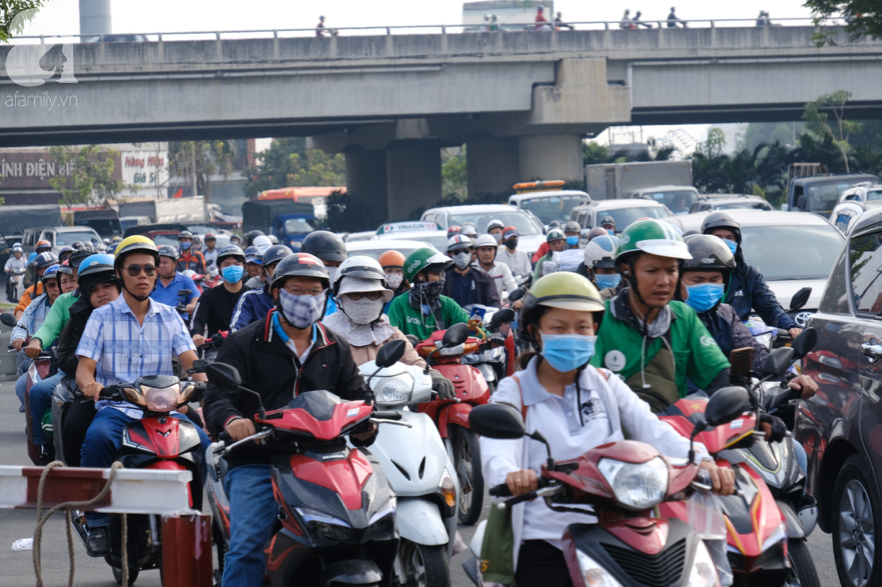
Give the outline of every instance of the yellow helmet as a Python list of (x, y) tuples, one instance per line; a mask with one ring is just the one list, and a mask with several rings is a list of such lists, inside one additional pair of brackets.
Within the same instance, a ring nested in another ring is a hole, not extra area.
[(595, 328), (599, 326), (605, 310), (605, 306), (597, 289), (591, 281), (577, 273), (561, 271), (544, 276), (535, 283), (524, 298), (518, 322), (518, 329), (519, 337), (538, 347), (538, 343), (529, 331), (530, 324), (538, 325), (539, 319), (542, 314), (541, 306), (580, 311), (593, 312)]
[(154, 257), (156, 266), (160, 262), (158, 250), (156, 246), (152, 240), (142, 235), (133, 235), (122, 240), (116, 248), (115, 253), (114, 267), (117, 268), (121, 266), (124, 258), (129, 254), (137, 252), (149, 254)]

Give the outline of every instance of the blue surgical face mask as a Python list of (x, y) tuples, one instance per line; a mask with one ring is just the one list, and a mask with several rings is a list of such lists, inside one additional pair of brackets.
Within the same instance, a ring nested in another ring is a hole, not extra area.
[(541, 338), (542, 347), (541, 354), (551, 367), (562, 373), (571, 372), (587, 364), (594, 354), (596, 336), (574, 335), (553, 335), (542, 333)]
[(180, 245), (181, 249), (186, 251), (190, 249), (192, 245), (192, 242), (188, 242), (184, 241), (186, 242), (181, 242)]
[(615, 231), (612, 229), (607, 229), (608, 234), (614, 236)]
[(566, 241), (569, 246), (574, 246), (578, 244), (579, 240), (579, 236), (570, 236), (566, 238)]
[(733, 255), (735, 254), (738, 246), (737, 242), (726, 239), (723, 239), (720, 237), (723, 242), (728, 246)]
[(595, 274), (595, 284), (600, 289), (614, 288), (618, 286), (621, 280), (621, 275), (617, 274)]
[(686, 303), (699, 313), (706, 312), (715, 306), (720, 300), (724, 292), (724, 288), (723, 284), (706, 283), (695, 285), (687, 286), (688, 297)]
[(222, 273), (223, 279), (228, 283), (234, 284), (239, 282), (242, 278), (244, 274), (244, 267), (236, 265), (233, 265), (222, 268)]

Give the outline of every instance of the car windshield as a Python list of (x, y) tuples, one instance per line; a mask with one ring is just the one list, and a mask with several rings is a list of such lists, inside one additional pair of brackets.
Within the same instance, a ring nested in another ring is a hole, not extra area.
[[(290, 218), (284, 222), (284, 232), (290, 235), (297, 234), (305, 234), (313, 232), (315, 229), (307, 218)], [(277, 234), (276, 237), (281, 237), (282, 235)]]
[(427, 234), (421, 231), (418, 235), (409, 234), (406, 232), (396, 233), (398, 234), (383, 235), (379, 240), (383, 241), (400, 239), (411, 240), (418, 240), (430, 244), (440, 251), (446, 251), (448, 238), (447, 240), (446, 232), (436, 230), (437, 234)]
[(589, 199), (585, 196), (577, 195), (562, 195), (558, 196), (548, 196), (525, 199), (520, 202), (520, 208), (528, 210), (537, 216), (543, 223), (548, 224), (555, 220), (564, 222), (569, 219), (571, 210), (578, 205), (588, 203)]
[(487, 232), (487, 225), (493, 220), (500, 220), (506, 226), (514, 226), (518, 231), (521, 236), (535, 235), (542, 234), (541, 228), (526, 213), (517, 211), (499, 211), (495, 212), (475, 213), (466, 213), (453, 215), (449, 216), (448, 225), (456, 225), (461, 226), (466, 223), (472, 222), (480, 234)]
[(746, 264), (755, 267), (764, 277), (766, 281), (797, 280), (810, 279), (827, 280), (834, 264), (840, 253), (844, 238), (833, 226), (802, 226), (767, 226), (742, 228), (742, 248)]
[(637, 220), (643, 218), (666, 218), (672, 215), (665, 207), (659, 206), (648, 206), (646, 207), (632, 207), (613, 209), (598, 210), (596, 213), (598, 221), (605, 216), (612, 216), (615, 221), (615, 231), (619, 233)]
[(93, 231), (66, 231), (56, 233), (56, 246), (61, 247), (70, 245), (75, 242), (79, 241), (85, 243), (91, 243), (100, 241)]
[(742, 209), (765, 210), (771, 209), (770, 205), (766, 202), (753, 200), (748, 200), (730, 203), (722, 204), (713, 207), (717, 210)]
[(849, 188), (852, 184), (839, 180), (835, 180), (825, 183), (815, 184), (808, 187), (809, 211), (821, 214), (830, 214), (832, 210), (837, 204), (842, 193)]
[(160, 234), (152, 237), (152, 239), (157, 247), (160, 247), (166, 245), (172, 246), (176, 249), (180, 246), (177, 238), (177, 234)]
[(882, 201), (882, 189), (867, 190), (866, 201)]
[(118, 219), (91, 219), (89, 220), (82, 220), (76, 223), (76, 226), (86, 226), (92, 228), (101, 235), (121, 236), (123, 230)]
[(692, 206), (698, 199), (696, 192), (689, 190), (672, 190), (668, 191), (662, 190), (663, 191), (644, 192), (643, 195), (648, 198), (666, 206), (676, 215), (683, 215), (688, 214)]

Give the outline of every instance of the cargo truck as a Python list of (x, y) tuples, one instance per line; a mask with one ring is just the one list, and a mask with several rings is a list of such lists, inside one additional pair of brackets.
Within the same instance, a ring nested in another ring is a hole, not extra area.
[(626, 198), (647, 198), (666, 205), (676, 214), (683, 210), (688, 211), (698, 198), (698, 191), (693, 187), (692, 168), (691, 160), (684, 161), (667, 161), (585, 165), (585, 176), (587, 191), (593, 200), (621, 199)]
[(295, 253), (300, 250), (302, 240), (317, 226), (313, 205), (294, 201), (289, 199), (279, 199), (277, 200), (251, 200), (244, 203), (242, 207), (243, 217), (242, 229), (244, 233), (254, 230), (259, 230), (267, 234), (273, 234), (279, 239), (280, 243), (289, 246)]
[(119, 204), (119, 217), (148, 217), (151, 223), (171, 223), (204, 222), (206, 218), (204, 207), (204, 199), (201, 195), (196, 197), (159, 199), (136, 199)]

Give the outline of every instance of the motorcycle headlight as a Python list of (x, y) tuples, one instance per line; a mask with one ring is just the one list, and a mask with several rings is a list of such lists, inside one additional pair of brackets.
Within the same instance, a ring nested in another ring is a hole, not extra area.
[(714, 587), (717, 583), (717, 574), (715, 565), (704, 543), (698, 540), (695, 556), (689, 577), (688, 587)]
[(651, 508), (662, 500), (666, 492), (668, 484), (668, 468), (665, 462), (658, 456), (649, 461), (639, 464), (627, 463), (611, 459), (603, 459), (598, 463), (598, 468), (613, 490), (618, 501), (625, 506), (637, 510), (642, 510)]
[(165, 388), (155, 388), (142, 386), (141, 391), (143, 395), (143, 403), (150, 411), (157, 412), (169, 412), (177, 408), (179, 404), (180, 392), (180, 385), (176, 384)]
[(448, 470), (445, 468), (437, 490), (437, 494), (445, 505), (449, 515), (452, 515), (457, 502), (456, 487)]
[(348, 523), (344, 521), (307, 508), (295, 508), (306, 524), (309, 532), (315, 539), (344, 542), (350, 542), (355, 540), (356, 536), (356, 531)]
[(403, 373), (393, 377), (379, 378), (375, 378), (378, 382), (374, 384), (373, 389), (377, 404), (390, 405), (401, 405), (410, 402), (414, 384), (413, 378), (408, 373)]
[(590, 587), (621, 587), (621, 584), (603, 567), (586, 554), (577, 549), (576, 552), (581, 574), (584, 580), (584, 584)]

